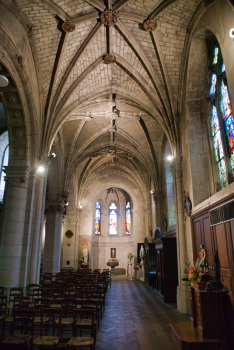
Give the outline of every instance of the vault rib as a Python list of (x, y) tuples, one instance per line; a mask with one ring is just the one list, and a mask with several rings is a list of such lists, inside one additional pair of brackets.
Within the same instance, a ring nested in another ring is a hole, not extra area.
[(104, 11), (105, 10), (105, 6), (101, 1), (97, 0), (83, 0), (93, 6), (95, 8), (101, 11)]
[(47, 122), (45, 128), (45, 136), (43, 139), (43, 149), (45, 149), (45, 144), (47, 137), (50, 133), (50, 128), (54, 121), (54, 111), (57, 104), (58, 99), (67, 80), (73, 68), (77, 62), (80, 56), (95, 34), (99, 31), (102, 26), (102, 24), (101, 23), (97, 23), (82, 44), (76, 54), (73, 58), (61, 81), (61, 82), (51, 103), (50, 114), (50, 118), (47, 119)]
[(175, 119), (176, 115), (175, 113), (174, 104), (172, 96), (172, 90), (169, 77), (168, 75), (166, 66), (164, 58), (162, 53), (161, 48), (159, 41), (157, 37), (156, 31), (151, 32), (151, 36), (155, 49), (156, 54), (158, 57), (160, 65), (162, 69), (162, 73), (164, 77), (167, 91), (168, 95), (168, 98), (171, 109), (171, 114), (169, 114), (170, 122), (171, 120), (171, 125), (175, 125), (174, 126), (175, 135), (177, 135), (177, 132)]
[(141, 63), (146, 70), (152, 82), (161, 101), (163, 107), (166, 113), (166, 117), (170, 112), (170, 108), (168, 108), (168, 100), (164, 93), (163, 94), (162, 88), (160, 91), (160, 84), (158, 79), (154, 71), (152, 66), (149, 61), (147, 57), (134, 37), (128, 29), (120, 19), (115, 27), (118, 28), (121, 35), (127, 43), (129, 46), (129, 43), (132, 49), (139, 59), (140, 59)]
[(56, 15), (62, 19), (64, 21), (69, 20), (71, 19), (69, 15), (64, 11), (56, 4), (53, 1), (49, 0), (36, 0), (40, 2), (48, 8)]
[(151, 14), (148, 18), (151, 19), (155, 20), (157, 17), (171, 5), (178, 0), (164, 0)]
[(130, 1), (131, 0), (119, 0), (118, 2), (114, 4), (113, 9), (114, 11), (118, 11)]

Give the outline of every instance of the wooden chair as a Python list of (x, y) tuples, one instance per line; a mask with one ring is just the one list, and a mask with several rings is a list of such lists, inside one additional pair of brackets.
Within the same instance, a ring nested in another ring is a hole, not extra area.
[(11, 288), (10, 290), (9, 301), (7, 307), (8, 313), (9, 315), (9, 312), (13, 310), (14, 298), (17, 297), (23, 296), (23, 288)]
[(4, 295), (4, 287), (2, 286), (0, 286), (0, 295)]
[[(52, 347), (58, 345), (61, 333), (61, 321), (63, 312), (62, 308), (58, 309), (52, 308), (48, 308), (44, 309), (41, 309), (41, 313), (40, 332), (40, 336), (32, 343), (35, 345), (40, 346), (40, 348), (47, 347)], [(48, 322), (43, 322), (44, 317), (48, 317)]]
[(75, 311), (74, 309), (73, 322), (73, 337), (69, 340), (68, 345), (72, 346), (73, 350), (75, 348), (82, 348), (87, 347), (91, 350), (93, 350), (95, 345), (95, 340), (94, 336), (95, 336), (94, 332), (95, 332), (94, 326), (95, 318), (95, 310), (85, 309), (76, 309)]
[(0, 340), (2, 341), (4, 337), (5, 327), (5, 322), (7, 310), (7, 296), (0, 295), (0, 316), (1, 332), (1, 338)]
[(13, 313), (12, 334), (2, 341), (1, 349), (5, 350), (12, 350), (31, 349), (32, 345), (34, 330), (34, 311), (27, 309), (17, 309), (17, 308), (13, 310)]
[(30, 300), (31, 301), (33, 300), (34, 290), (35, 289), (39, 288), (39, 285), (37, 284), (29, 284), (27, 287), (27, 296)]

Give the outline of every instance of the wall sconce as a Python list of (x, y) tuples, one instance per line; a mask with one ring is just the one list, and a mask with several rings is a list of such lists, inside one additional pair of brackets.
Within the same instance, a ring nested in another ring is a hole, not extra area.
[(50, 157), (49, 155), (47, 158), (50, 159), (57, 157), (56, 156), (55, 152), (54, 154), (53, 152)]
[(5, 76), (1, 75), (0, 76), (0, 87), (3, 88), (7, 86), (8, 86), (9, 82), (9, 81)]
[(232, 28), (231, 30), (230, 28), (229, 35), (233, 40), (234, 38), (234, 28)]
[(82, 205), (78, 206), (80, 207), (81, 210), (83, 206)]

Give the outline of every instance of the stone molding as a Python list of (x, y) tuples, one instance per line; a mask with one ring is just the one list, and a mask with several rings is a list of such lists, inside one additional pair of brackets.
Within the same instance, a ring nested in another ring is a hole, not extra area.
[(66, 225), (78, 225), (78, 218), (74, 217), (76, 218), (68, 218), (65, 216), (63, 220), (63, 224)]
[(6, 172), (6, 177), (5, 175), (4, 179), (8, 185), (8, 187), (17, 187), (26, 188), (28, 187), (29, 179), (31, 171), (31, 168), (27, 166), (17, 167), (9, 166), (5, 166), (4, 169), (5, 174)]

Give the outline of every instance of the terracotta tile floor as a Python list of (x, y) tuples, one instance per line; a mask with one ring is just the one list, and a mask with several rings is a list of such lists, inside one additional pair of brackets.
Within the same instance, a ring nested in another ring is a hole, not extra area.
[(153, 288), (142, 282), (138, 281), (131, 281), (125, 276), (114, 276), (112, 279), (112, 287), (108, 291), (106, 298), (106, 307), (103, 318), (101, 322), (97, 338), (96, 350), (151, 350), (155, 349), (160, 350), (176, 350), (177, 348), (172, 338), (171, 333), (170, 324), (179, 321), (188, 321), (190, 317), (177, 311), (175, 305), (163, 303)]

